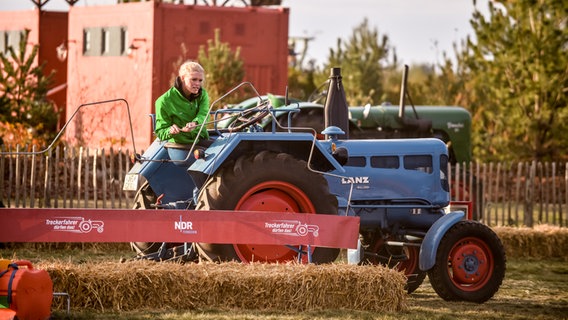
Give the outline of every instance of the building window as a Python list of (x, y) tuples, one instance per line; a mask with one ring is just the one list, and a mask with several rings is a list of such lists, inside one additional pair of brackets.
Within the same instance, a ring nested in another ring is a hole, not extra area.
[(7, 53), (8, 51), (8, 40), (7, 42), (8, 33), (3, 31), (1, 31), (0, 34), (0, 53)]
[(83, 32), (83, 54), (85, 55), (89, 55), (92, 45), (91, 40), (92, 42), (91, 35), (91, 31), (87, 29), (84, 29)]
[(3, 31), (0, 31), (0, 53), (7, 54), (11, 46), (15, 53), (19, 54), (20, 42), (24, 37), (25, 32), (20, 30), (7, 30)]
[(110, 37), (109, 30), (107, 29), (102, 29), (101, 32), (101, 55), (106, 55), (109, 53), (110, 49)]
[(128, 47), (130, 44), (129, 36), (127, 27), (121, 26), (106, 26), (102, 27), (97, 27), (85, 28), (83, 31), (83, 56), (122, 56), (127, 54)]
[(127, 54), (128, 44), (128, 31), (126, 27), (121, 27), (120, 30), (120, 55), (125, 55)]

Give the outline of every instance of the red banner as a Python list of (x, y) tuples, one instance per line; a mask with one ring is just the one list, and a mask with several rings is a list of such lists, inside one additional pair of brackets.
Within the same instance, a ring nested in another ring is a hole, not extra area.
[(240, 244), (299, 245), (309, 245), (338, 248), (356, 248), (359, 231), (359, 218), (321, 214), (309, 214), (270, 212), (240, 211), (147, 210), (107, 209), (29, 209), (1, 208), (0, 213), (0, 242), (190, 242)]

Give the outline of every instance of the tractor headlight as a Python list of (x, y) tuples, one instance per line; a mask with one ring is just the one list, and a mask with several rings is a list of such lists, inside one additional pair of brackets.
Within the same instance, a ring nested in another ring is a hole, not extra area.
[(349, 155), (348, 154), (348, 150), (344, 147), (337, 147), (332, 153), (332, 155), (338, 162), (341, 166), (343, 166), (347, 163)]

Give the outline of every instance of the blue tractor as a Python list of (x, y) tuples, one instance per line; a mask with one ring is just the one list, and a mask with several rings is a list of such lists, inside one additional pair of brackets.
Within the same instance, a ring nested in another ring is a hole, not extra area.
[[(463, 211), (449, 212), (450, 190), (447, 171), (449, 158), (447, 146), (436, 138), (349, 140), (349, 125), (343, 88), (339, 69), (332, 69), (325, 114), (325, 129), (320, 133), (308, 127), (284, 127), (276, 120), (282, 111), (291, 118), (296, 111), (293, 105), (275, 108), (259, 95), (256, 107), (245, 110), (231, 109), (216, 112), (229, 112), (232, 119), (229, 125), (209, 129), (214, 142), (206, 149), (156, 140), (137, 161), (125, 179), (125, 190), (136, 190), (134, 209), (236, 210), (348, 215), (360, 217), (360, 234), (357, 249), (347, 250), (348, 263), (387, 265), (403, 272), (408, 277), (407, 288), (409, 294), (418, 288), (427, 274), (434, 289), (443, 299), (485, 302), (496, 293), (504, 278), (506, 259), (501, 241), (490, 228), (478, 222), (465, 220)], [(306, 249), (313, 263), (333, 263), (338, 257), (341, 249), (321, 247), (296, 248), (291, 246), (199, 243), (132, 243), (140, 257), (156, 260), (181, 259), (188, 261), (203, 259), (214, 261), (268, 262), (306, 261)], [(274, 123), (268, 129), (260, 125), (266, 117)]]

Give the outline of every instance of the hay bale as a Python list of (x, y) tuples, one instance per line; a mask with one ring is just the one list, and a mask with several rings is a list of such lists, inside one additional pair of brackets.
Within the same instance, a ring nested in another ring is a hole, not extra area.
[(532, 228), (502, 227), (495, 227), (493, 228), (503, 243), (508, 257), (523, 258), (561, 258), (568, 261), (568, 228), (546, 225), (539, 225)]
[(356, 266), (344, 264), (315, 265), (285, 264), (197, 263), (193, 264), (157, 263), (146, 261), (131, 261), (124, 263), (88, 263), (77, 265), (66, 263), (50, 263), (38, 266), (48, 271), (52, 278), (55, 292), (68, 292), (71, 298), (72, 307), (105, 311), (113, 310), (160, 309), (190, 310), (215, 309), (277, 310), (298, 311), (332, 309), (348, 309), (384, 312), (400, 311), (406, 308), (405, 278), (402, 273), (380, 266)]

